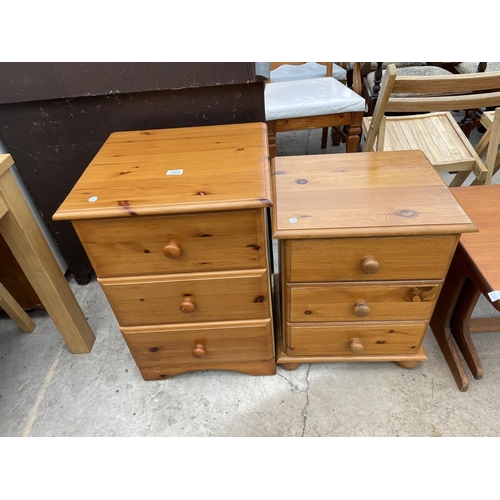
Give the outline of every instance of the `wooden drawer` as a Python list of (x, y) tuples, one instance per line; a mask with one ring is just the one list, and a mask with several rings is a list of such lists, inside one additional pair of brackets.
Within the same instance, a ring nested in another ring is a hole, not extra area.
[[(98, 277), (197, 272), (266, 267), (265, 223), (263, 210), (245, 210), (241, 211), (216, 212), (155, 217), (135, 217), (124, 219), (82, 220), (72, 222), (85, 248)], [(171, 256), (165, 257), (164, 250), (168, 246), (165, 252)]]
[[(296, 282), (321, 281), (345, 281), (435, 279), (444, 279), (458, 240), (457, 235), (423, 236), (325, 239), (303, 240), (291, 240), (286, 242), (286, 280)], [(363, 266), (368, 272), (363, 271)]]
[(137, 364), (141, 368), (171, 364), (193, 364), (199, 367), (216, 363), (228, 363), (267, 360), (272, 359), (274, 355), (274, 347), (270, 320), (265, 321), (230, 322), (222, 323), (205, 323), (198, 325), (163, 326), (155, 328), (121, 328), (122, 333), (131, 352)]
[(286, 289), (288, 309), (286, 313), (286, 320), (294, 322), (351, 321), (410, 320), (426, 320), (430, 318), (441, 286), (441, 282), (376, 282), (367, 284), (357, 283), (293, 284), (287, 284)]
[(265, 269), (258, 270), (234, 271), (217, 273), (181, 274), (177, 275), (151, 276), (123, 279), (115, 278), (99, 279), (105, 293), (121, 326), (220, 321), (260, 319), (270, 318), (269, 290), (268, 275)]
[(373, 355), (416, 354), (419, 350), (422, 341), (427, 328), (428, 322), (374, 322), (368, 323), (288, 324), (286, 328), (286, 352), (288, 356), (331, 355), (354, 356)]

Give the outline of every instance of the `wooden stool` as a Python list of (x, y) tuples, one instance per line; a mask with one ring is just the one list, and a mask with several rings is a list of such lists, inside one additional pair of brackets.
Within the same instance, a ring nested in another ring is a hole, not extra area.
[(458, 346), (474, 378), (479, 379), (484, 375), (484, 369), (471, 338), (470, 332), (500, 331), (500, 318), (470, 318), (481, 293), (500, 312), (500, 257), (498, 250), (500, 243), (500, 223), (498, 219), (498, 203), (500, 199), (500, 185), (452, 188), (451, 191), (471, 219), (480, 230), (476, 233), (462, 234), (430, 323), (433, 332), (460, 390), (465, 392), (470, 384), (456, 346)]
[[(33, 215), (10, 169), (14, 162), (11, 156), (3, 153), (0, 157), (0, 232), (51, 318), (72, 353), (87, 353), (91, 351), (95, 337), (75, 297)], [(2, 291), (2, 300), (6, 297)]]

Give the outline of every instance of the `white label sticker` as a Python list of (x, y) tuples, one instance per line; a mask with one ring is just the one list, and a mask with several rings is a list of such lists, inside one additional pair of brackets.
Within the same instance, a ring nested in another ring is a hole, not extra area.
[(98, 197), (96, 196), (94, 196), (88, 199), (89, 202), (94, 202), (98, 200)]
[(174, 170), (168, 170), (166, 174), (167, 176), (170, 175), (182, 175), (183, 173), (183, 169), (178, 169)]
[(494, 302), (500, 299), (500, 291), (491, 291), (493, 292), (489, 292), (488, 295), (491, 301)]

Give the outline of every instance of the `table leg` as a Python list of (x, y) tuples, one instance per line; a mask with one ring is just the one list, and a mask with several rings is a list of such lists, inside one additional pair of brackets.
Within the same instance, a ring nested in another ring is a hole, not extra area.
[(66, 279), (60, 269), (54, 256), (22, 194), (10, 170), (6, 170), (0, 177), (0, 197), (7, 208), (0, 220), (0, 231), (17, 261), (39, 297), (55, 325), (72, 353), (86, 353), (90, 352), (95, 341), (95, 337)]
[(484, 374), (484, 369), (471, 338), (469, 327), (470, 318), (481, 293), (471, 280), (467, 279), (464, 284), (462, 291), (456, 304), (454, 312), (451, 319), (451, 332), (471, 372), (475, 379), (480, 379)]
[(461, 270), (460, 262), (456, 257), (455, 253), (436, 305), (430, 322), (430, 326), (452, 374), (458, 386), (461, 391), (466, 391), (469, 385), (469, 381), (452, 335), (450, 326), (453, 313), (461, 291), (465, 281), (465, 277)]

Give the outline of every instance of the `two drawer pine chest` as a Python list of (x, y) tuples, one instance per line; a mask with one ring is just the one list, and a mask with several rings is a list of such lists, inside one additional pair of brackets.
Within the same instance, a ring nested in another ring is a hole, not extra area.
[(279, 240), (279, 278), (275, 279), (277, 320), (276, 324), (277, 364), (292, 370), (302, 363), (353, 361), (394, 361), (406, 368), (413, 368), (427, 359), (422, 342), (445, 277), (461, 233), (477, 230), (421, 151), (337, 154), (276, 158), (272, 171), (274, 196), (272, 227), (273, 237)]
[(271, 375), (275, 373), (275, 361), (269, 267), (270, 253), (266, 211), (271, 205), (269, 164), (266, 125), (261, 123), (113, 133), (109, 137), (53, 217), (57, 220), (71, 220), (119, 323), (121, 332), (145, 380), (162, 379), (184, 372), (211, 369), (233, 370), (255, 375)]

